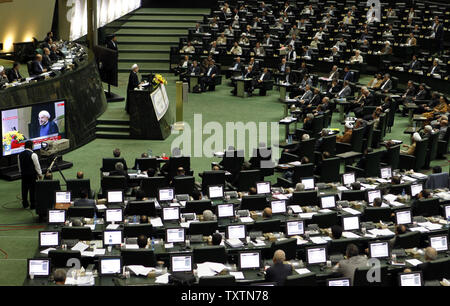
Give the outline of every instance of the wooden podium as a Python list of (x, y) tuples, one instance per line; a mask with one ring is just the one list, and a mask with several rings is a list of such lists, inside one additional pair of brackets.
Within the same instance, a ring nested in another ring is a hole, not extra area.
[(155, 90), (136, 90), (128, 92), (130, 117), (130, 136), (136, 139), (159, 140), (163, 140), (170, 136), (172, 126), (174, 122), (174, 115), (171, 109), (164, 85), (160, 85)]

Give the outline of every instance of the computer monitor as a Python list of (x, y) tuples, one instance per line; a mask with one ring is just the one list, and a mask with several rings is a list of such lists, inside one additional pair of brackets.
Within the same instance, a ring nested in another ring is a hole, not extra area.
[(29, 278), (31, 274), (34, 277), (49, 277), (50, 275), (51, 268), (50, 259), (28, 259), (27, 267), (28, 271), (28, 276)]
[(227, 218), (234, 217), (234, 205), (232, 204), (221, 204), (217, 205), (217, 212), (218, 218)]
[(369, 253), (371, 258), (388, 258), (389, 256), (389, 242), (387, 241), (377, 241), (375, 242), (370, 242), (369, 245)]
[(51, 224), (64, 224), (66, 220), (66, 210), (62, 210), (62, 209), (60, 210), (49, 210), (48, 213), (48, 223)]
[(276, 201), (271, 201), (271, 204), (272, 214), (285, 214), (286, 212), (286, 204), (285, 200), (274, 200)]
[(122, 222), (123, 220), (123, 212), (122, 208), (110, 208), (106, 210), (105, 215), (106, 222)]
[(392, 176), (392, 168), (390, 167), (384, 167), (380, 168), (380, 177), (384, 179), (390, 179)]
[(245, 224), (239, 224), (237, 225), (229, 225), (227, 226), (226, 237), (228, 239), (245, 239), (246, 237), (246, 228)]
[(55, 191), (55, 203), (62, 204), (70, 204), (71, 202), (71, 192), (69, 191)]
[(192, 254), (177, 254), (175, 255), (171, 255), (170, 259), (171, 263), (170, 268), (171, 266), (171, 272), (192, 272), (193, 266), (193, 258)]
[(271, 192), (271, 183), (269, 182), (257, 182), (256, 184), (257, 194), (270, 194)]
[(120, 191), (108, 191), (107, 194), (107, 201), (110, 205), (111, 204), (123, 203), (124, 201), (123, 191), (119, 190)]
[(164, 209), (163, 207), (163, 211), (162, 218), (163, 216), (163, 221), (170, 221), (179, 220), (180, 218), (180, 208), (178, 207), (165, 207)]
[(304, 186), (306, 191), (307, 190), (314, 189), (315, 187), (315, 185), (314, 178), (312, 177), (308, 178), (303, 178), (302, 177), (301, 182)]
[(122, 271), (122, 260), (120, 256), (116, 256), (112, 257), (101, 257), (99, 260), (99, 275), (103, 276), (106, 275), (120, 274)]
[(181, 227), (177, 228), (166, 228), (166, 243), (184, 243), (185, 241), (185, 229)]
[(39, 234), (39, 247), (43, 248), (44, 247), (56, 247), (60, 245), (61, 238), (60, 236), (60, 232), (58, 231), (40, 231)]
[(396, 224), (400, 225), (401, 224), (411, 224), (412, 222), (412, 215), (411, 210), (400, 210), (395, 212), (396, 218)]
[(415, 272), (405, 273), (399, 273), (399, 280), (400, 286), (423, 286), (423, 281), (422, 272), (418, 271), (413, 271)]
[(412, 184), (411, 187), (411, 195), (412, 197), (420, 193), (423, 189), (423, 185), (421, 184)]
[(349, 172), (351, 173), (346, 173), (342, 174), (342, 184), (346, 186), (348, 186), (352, 184), (352, 183), (356, 181), (356, 176), (354, 172)]
[(162, 188), (158, 190), (158, 201), (163, 201), (161, 202), (168, 201), (172, 201), (174, 198), (174, 189), (172, 188)]
[(211, 199), (220, 199), (224, 197), (224, 186), (222, 185), (217, 185), (213, 186), (208, 186), (208, 197)]
[(339, 286), (350, 286), (350, 278), (335, 278), (333, 279), (327, 279), (327, 285), (328, 287)]
[(304, 221), (302, 220), (296, 220), (294, 221), (287, 221), (286, 224), (286, 232), (287, 236), (303, 235), (304, 233)]
[(376, 190), (369, 190), (367, 191), (367, 195), (368, 203), (371, 204), (374, 202), (375, 198), (379, 198), (382, 199), (381, 190), (380, 190), (374, 189)]
[(103, 234), (103, 243), (106, 247), (107, 246), (121, 245), (123, 240), (122, 238), (123, 236), (123, 232), (120, 230), (105, 230)]
[(359, 216), (343, 216), (342, 218), (342, 222), (344, 231), (360, 230), (360, 223)]
[(444, 208), (445, 219), (446, 218), (447, 220), (450, 216), (450, 205), (446, 205)]
[(335, 208), (336, 206), (335, 199), (335, 195), (331, 195), (327, 196), (324, 196), (320, 198), (321, 204), (321, 208), (324, 209)]
[(312, 265), (315, 264), (322, 264), (326, 263), (327, 259), (327, 249), (325, 245), (323, 246), (318, 246), (306, 248), (307, 252), (307, 263)]
[(238, 268), (239, 270), (254, 269), (259, 269), (261, 266), (261, 255), (260, 251), (246, 251), (242, 252), (239, 252), (239, 259)]
[(448, 235), (435, 235), (429, 237), (430, 242), (430, 246), (439, 252), (446, 252), (449, 250), (448, 245)]

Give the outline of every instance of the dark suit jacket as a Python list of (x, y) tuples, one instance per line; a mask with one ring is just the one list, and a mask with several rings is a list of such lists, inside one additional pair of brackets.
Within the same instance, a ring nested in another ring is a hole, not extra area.
[(195, 75), (199, 75), (201, 71), (200, 67), (199, 66), (193, 67), (195, 66), (190, 66), (187, 71), (187, 74), (190, 75), (193, 73), (195, 73)]
[(45, 68), (49, 69), (51, 67), (52, 63), (52, 62), (49, 56), (44, 54), (42, 60), (42, 66)]
[(266, 270), (266, 273), (265, 277), (266, 281), (271, 282), (276, 282), (278, 286), (283, 286), (287, 277), (292, 274), (292, 266), (287, 264), (277, 263), (271, 267)]
[(413, 70), (417, 70), (420, 69), (421, 65), (420, 61), (416, 60), (418, 61), (413, 62), (415, 61), (411, 61), (409, 65), (409, 69)]
[[(290, 84), (294, 84), (297, 83), (298, 80), (297, 77), (296, 73), (292, 72), (290, 72), (288, 76), (287, 75), (287, 79)], [(284, 82), (286, 79), (286, 78), (284, 78)]]
[(8, 69), (7, 76), (10, 83), (14, 81), (22, 79), (22, 77), (19, 71), (13, 70), (15, 69), (10, 69), (9, 71)]
[(133, 91), (134, 89), (134, 88), (138, 87), (139, 83), (140, 83), (138, 77), (137, 73), (136, 73), (133, 71), (131, 71), (129, 77), (127, 90), (129, 91)]
[(117, 43), (116, 41), (115, 43), (111, 40), (110, 40), (106, 42), (106, 47), (113, 50), (117, 51), (118, 50)]
[[(214, 67), (213, 65), (209, 76), (210, 77), (214, 74), (216, 74), (217, 76), (218, 72), (217, 66), (214, 65)], [(205, 71), (205, 75), (206, 77), (209, 70), (212, 67), (208, 67)]]
[[(39, 65), (39, 62), (37, 61), (33, 61), (32, 64), (32, 69), (31, 73), (34, 75), (38, 75), (43, 73), (43, 71)], [(41, 63), (42, 68), (44, 68), (44, 65)]]
[(344, 81), (348, 80), (349, 82), (353, 82), (353, 72), (349, 71), (344, 75), (343, 81), (344, 79)]

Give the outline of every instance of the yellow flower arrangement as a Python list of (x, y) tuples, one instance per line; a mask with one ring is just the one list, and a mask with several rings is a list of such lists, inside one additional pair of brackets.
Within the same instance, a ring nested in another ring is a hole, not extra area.
[(24, 140), (25, 139), (23, 134), (22, 134), (17, 131), (10, 131), (3, 136), (3, 144), (10, 145), (14, 142), (19, 142)]
[(155, 74), (153, 81), (154, 83), (159, 85), (160, 84), (168, 85), (167, 84), (167, 80), (160, 74)]

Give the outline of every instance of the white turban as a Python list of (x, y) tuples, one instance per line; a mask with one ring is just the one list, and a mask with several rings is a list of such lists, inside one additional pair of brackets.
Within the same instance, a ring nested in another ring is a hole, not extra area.
[(133, 70), (139, 67), (138, 66), (137, 64), (133, 64), (131, 68)]
[(4, 67), (2, 66), (0, 66), (0, 72), (1, 74), (4, 70)]
[(349, 122), (346, 122), (345, 124), (345, 128), (349, 129), (353, 129), (353, 124)]
[(424, 128), (425, 131), (430, 132), (432, 131), (432, 129), (431, 125), (426, 125)]

